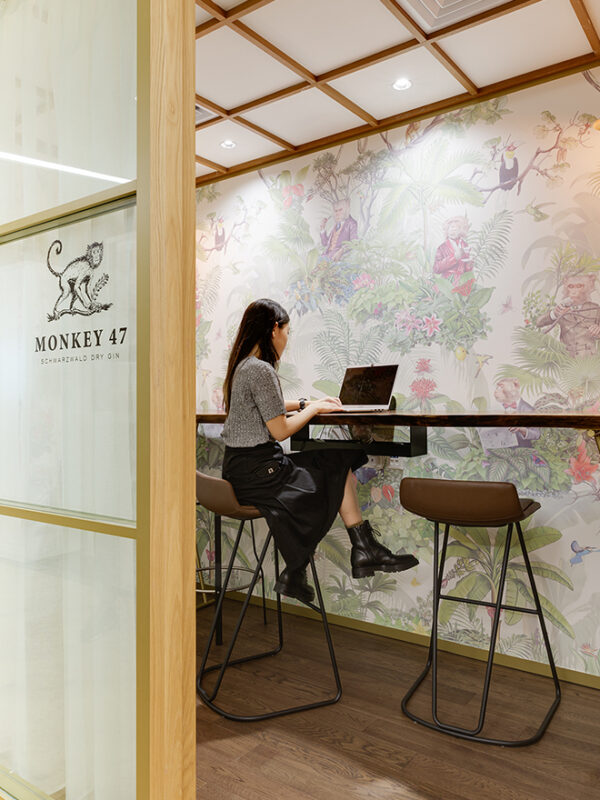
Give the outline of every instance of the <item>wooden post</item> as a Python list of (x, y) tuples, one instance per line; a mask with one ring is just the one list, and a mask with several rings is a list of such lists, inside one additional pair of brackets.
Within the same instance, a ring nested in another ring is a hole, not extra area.
[(195, 205), (194, 182), (194, 0), (138, 0), (138, 250), (137, 331), (138, 335), (137, 516), (137, 800), (193, 800), (195, 793), (195, 472), (194, 413), (195, 409), (194, 252)]

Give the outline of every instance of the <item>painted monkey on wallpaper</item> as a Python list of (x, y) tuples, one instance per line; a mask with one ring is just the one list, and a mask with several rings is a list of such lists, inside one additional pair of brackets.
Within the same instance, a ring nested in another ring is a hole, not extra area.
[(600, 306), (592, 301), (590, 297), (596, 282), (596, 274), (589, 274), (580, 273), (567, 275), (563, 281), (563, 290), (565, 297), (560, 303), (537, 319), (536, 326), (543, 329), (546, 334), (558, 325), (560, 332), (559, 339), (565, 346), (570, 356), (591, 356), (597, 354), (597, 345), (600, 338)]
[[(496, 384), (494, 392), (494, 396), (497, 401), (502, 404), (505, 413), (534, 413), (534, 407), (522, 399), (521, 392), (520, 381), (515, 378), (501, 378)], [(541, 430), (539, 427), (510, 427), (509, 430), (517, 435), (517, 447), (533, 447), (532, 442), (540, 438)]]
[(433, 273), (452, 279), (454, 287), (458, 284), (459, 280), (464, 273), (471, 271), (472, 267), (472, 261), (470, 249), (466, 239), (469, 228), (469, 221), (466, 215), (448, 218), (443, 226), (446, 238), (437, 248), (433, 267)]
[[(53, 313), (48, 315), (48, 321), (58, 320), (63, 314), (73, 314), (90, 315), (99, 311), (108, 309), (112, 304), (98, 304), (95, 298), (100, 290), (108, 281), (108, 275), (103, 274), (90, 291), (90, 283), (94, 273), (99, 266), (103, 257), (103, 242), (93, 242), (88, 245), (85, 253), (81, 256), (70, 261), (61, 272), (54, 269), (50, 261), (52, 250), (56, 247), (55, 254), (60, 255), (63, 246), (61, 240), (56, 240), (49, 247), (47, 257), (47, 265), (50, 272), (59, 279), (60, 294), (54, 306)], [(81, 307), (75, 306), (78, 300)]]
[(334, 224), (332, 229), (328, 235), (326, 231), (327, 217), (322, 220), (320, 228), (320, 236), (325, 256), (333, 261), (338, 260), (342, 257), (345, 243), (354, 240), (358, 238), (358, 228), (356, 220), (351, 216), (349, 199), (345, 198), (336, 202), (333, 207), (334, 217)]

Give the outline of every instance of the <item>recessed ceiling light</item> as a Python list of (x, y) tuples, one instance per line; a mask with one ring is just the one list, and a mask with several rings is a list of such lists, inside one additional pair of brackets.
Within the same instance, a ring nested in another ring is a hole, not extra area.
[(401, 77), (396, 80), (392, 85), (393, 89), (398, 90), (396, 91), (401, 91), (409, 89), (412, 85), (412, 83), (409, 79), (405, 77)]
[(232, 149), (236, 147), (236, 143), (232, 140), (226, 139), (220, 143), (220, 146), (225, 149)]

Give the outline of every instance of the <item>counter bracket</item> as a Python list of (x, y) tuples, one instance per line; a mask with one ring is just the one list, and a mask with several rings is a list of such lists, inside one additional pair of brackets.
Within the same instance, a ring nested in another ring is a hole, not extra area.
[(311, 439), (310, 434), (310, 422), (291, 437), (291, 447), (293, 451), (315, 450), (322, 449), (336, 449), (363, 450), (369, 455), (381, 455), (393, 457), (414, 457), (427, 454), (427, 426), (409, 426), (410, 434), (409, 442), (372, 441), (367, 443), (359, 441)]

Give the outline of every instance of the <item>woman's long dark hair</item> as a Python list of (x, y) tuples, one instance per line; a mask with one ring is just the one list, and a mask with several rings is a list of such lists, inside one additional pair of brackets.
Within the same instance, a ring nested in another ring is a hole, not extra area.
[(257, 344), (259, 348), (259, 358), (267, 362), (274, 367), (278, 360), (278, 356), (272, 341), (272, 333), (276, 324), (282, 327), (289, 322), (289, 315), (279, 303), (270, 299), (264, 298), (252, 302), (246, 309), (242, 318), (231, 352), (228, 363), (227, 371), (223, 386), (225, 409), (229, 410), (231, 398), (231, 391), (234, 372), (240, 362), (249, 355)]

